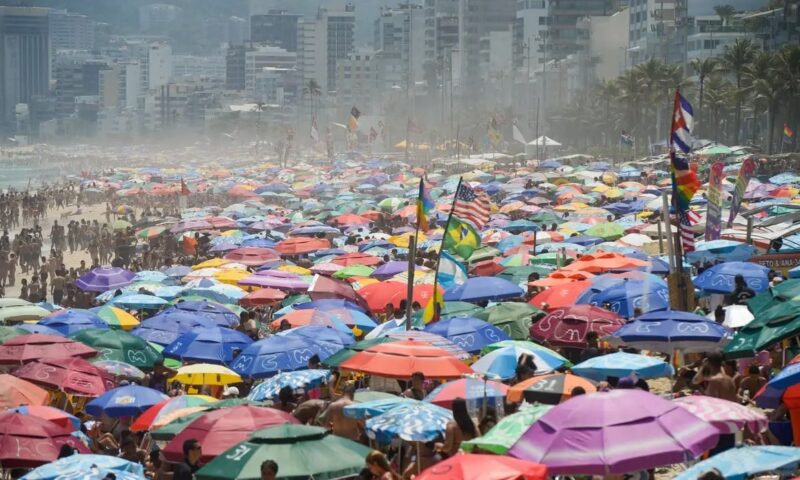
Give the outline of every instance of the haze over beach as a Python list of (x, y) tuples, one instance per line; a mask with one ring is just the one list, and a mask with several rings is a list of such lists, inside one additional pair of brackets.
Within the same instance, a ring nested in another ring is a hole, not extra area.
[(19, 0), (0, 4), (0, 477), (27, 480), (309, 480), (800, 479), (800, 167), (800, 0), (775, 0)]

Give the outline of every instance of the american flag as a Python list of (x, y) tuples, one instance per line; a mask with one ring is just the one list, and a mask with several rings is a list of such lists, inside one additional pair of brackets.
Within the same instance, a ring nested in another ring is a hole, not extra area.
[(695, 212), (691, 210), (685, 210), (678, 213), (679, 226), (678, 224), (684, 254), (695, 250), (695, 238), (693, 230), (693, 225), (698, 223), (700, 219), (699, 215)]
[(487, 194), (483, 190), (470, 188), (469, 186), (462, 183), (458, 189), (452, 213), (462, 219), (472, 222), (478, 229), (482, 229), (489, 219), (490, 205), (490, 200)]

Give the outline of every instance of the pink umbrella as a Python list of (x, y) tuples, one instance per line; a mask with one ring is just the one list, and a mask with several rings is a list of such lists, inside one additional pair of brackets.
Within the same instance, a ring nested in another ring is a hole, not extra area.
[[(298, 276), (290, 276), (270, 275), (260, 272), (237, 282), (241, 285), (256, 286), (285, 290), (306, 291), (310, 285)], [(272, 272), (275, 273), (285, 273), (294, 275), (288, 272)]]
[(547, 465), (549, 474), (608, 475), (639, 471), (693, 460), (717, 444), (719, 436), (718, 429), (673, 403), (642, 390), (616, 390), (579, 396), (554, 407), (533, 424), (507, 453), (514, 457)]
[(690, 412), (699, 418), (717, 427), (721, 434), (733, 434), (746, 428), (752, 433), (760, 433), (768, 428), (768, 419), (763, 413), (753, 410), (737, 403), (722, 399), (700, 395), (693, 395), (674, 399), (674, 403)]
[(242, 247), (227, 253), (223, 258), (244, 264), (248, 266), (260, 266), (269, 262), (280, 260), (280, 255), (275, 251), (269, 248), (251, 247)]
[(182, 233), (188, 231), (194, 231), (212, 229), (213, 225), (204, 219), (199, 219), (195, 218), (193, 219), (188, 219), (182, 220), (173, 226), (170, 230), (171, 233)]

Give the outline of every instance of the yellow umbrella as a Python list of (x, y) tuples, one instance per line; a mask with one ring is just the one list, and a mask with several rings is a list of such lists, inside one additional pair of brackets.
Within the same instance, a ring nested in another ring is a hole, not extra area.
[(620, 198), (624, 196), (624, 192), (618, 188), (610, 188), (610, 189), (606, 191), (603, 195), (607, 198), (612, 199)]
[(226, 230), (220, 233), (220, 236), (226, 237), (229, 236), (233, 236), (238, 235), (243, 231), (236, 229), (232, 229), (230, 230)]
[(380, 283), (380, 280), (374, 278), (364, 277), (358, 277), (358, 279), (351, 282), (351, 286), (356, 290), (358, 290), (363, 287), (376, 283)]
[(227, 270), (231, 269), (236, 270), (247, 270), (248, 266), (241, 263), (235, 262), (231, 262), (219, 266), (218, 268), (221, 270)]
[(177, 374), (169, 381), (177, 381), (183, 384), (196, 386), (209, 385), (217, 386), (234, 384), (242, 382), (242, 378), (235, 372), (223, 366), (204, 363), (200, 363), (182, 367), (177, 370)]
[(312, 271), (306, 268), (294, 265), (282, 265), (278, 267), (277, 266), (276, 270), (281, 271), (298, 274), (299, 275), (313, 275)]
[(192, 270), (198, 270), (206, 268), (212, 268), (219, 267), (224, 264), (231, 263), (231, 260), (227, 260), (222, 258), (213, 258), (192, 266)]
[(102, 320), (109, 324), (109, 326), (121, 328), (123, 330), (130, 330), (138, 326), (140, 322), (132, 315), (128, 312), (120, 308), (108, 305), (106, 305), (97, 309), (96, 313)]
[(219, 281), (226, 284), (237, 286), (239, 281), (249, 278), (252, 274), (246, 270), (232, 269), (224, 269), (226, 270), (221, 270), (214, 274), (212, 277)]
[[(404, 248), (409, 248), (410, 244), (410, 239), (414, 235), (410, 232), (402, 234), (389, 237), (388, 241), (394, 244), (399, 247)], [(417, 240), (418, 243), (423, 241), (427, 238), (424, 233), (420, 231), (419, 236)]]
[(572, 203), (561, 205), (554, 207), (554, 211), (577, 211), (577, 210), (589, 208), (587, 204), (579, 202)]
[(612, 188), (604, 184), (600, 184), (598, 185), (592, 189), (592, 192), (604, 193), (605, 192)]
[(514, 201), (505, 205), (500, 208), (500, 213), (509, 213), (520, 209), (524, 207), (526, 203), (519, 201)]

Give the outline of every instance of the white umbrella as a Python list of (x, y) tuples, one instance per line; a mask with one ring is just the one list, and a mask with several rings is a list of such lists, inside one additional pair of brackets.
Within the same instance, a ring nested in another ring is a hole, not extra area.
[[(725, 313), (725, 317), (722, 325), (731, 328), (740, 328), (749, 324), (754, 318), (752, 314), (745, 305), (733, 305), (724, 307)], [(710, 312), (706, 317), (714, 321), (715, 317), (714, 312)]]
[(561, 146), (562, 144), (553, 139), (546, 136), (540, 136), (540, 137), (527, 143), (527, 145), (534, 146)]

